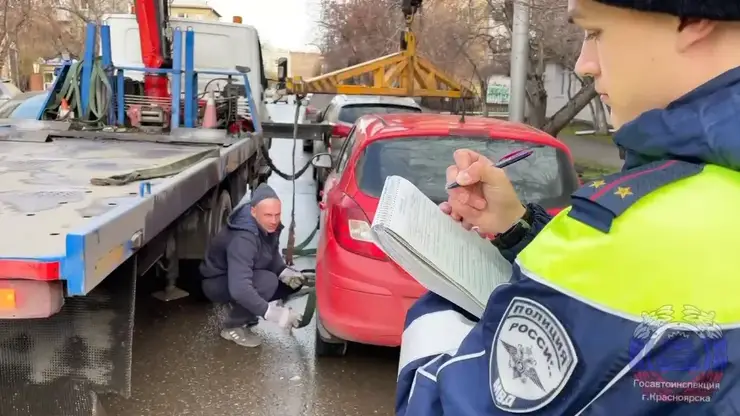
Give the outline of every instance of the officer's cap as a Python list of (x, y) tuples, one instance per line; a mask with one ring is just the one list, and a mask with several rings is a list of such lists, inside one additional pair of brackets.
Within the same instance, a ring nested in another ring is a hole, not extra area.
[(665, 13), (683, 18), (696, 18), (723, 21), (740, 21), (740, 0), (595, 0), (598, 2), (607, 5), (647, 12)]

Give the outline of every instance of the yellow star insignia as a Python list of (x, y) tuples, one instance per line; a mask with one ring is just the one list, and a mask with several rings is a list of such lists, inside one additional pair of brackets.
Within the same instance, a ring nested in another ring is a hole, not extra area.
[(623, 199), (628, 196), (633, 194), (630, 187), (618, 187), (614, 194), (619, 196)]
[(607, 183), (603, 180), (595, 180), (597, 181), (593, 181), (589, 186), (596, 189), (600, 188), (600, 187), (605, 185)]

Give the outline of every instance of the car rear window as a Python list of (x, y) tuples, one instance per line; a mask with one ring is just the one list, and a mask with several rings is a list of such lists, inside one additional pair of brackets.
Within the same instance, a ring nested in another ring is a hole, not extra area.
[[(392, 175), (402, 176), (413, 183), (432, 200), (438, 203), (448, 199), (445, 188), (446, 180), (446, 168), (453, 163), (453, 153), (456, 149), (467, 148), (478, 152), (495, 161), (512, 152), (527, 147), (527, 142), (503, 139), (452, 137), (412, 137), (414, 138), (388, 139), (373, 142), (366, 147), (356, 169), (357, 183), (362, 192), (375, 197), (380, 196), (386, 177)], [(552, 147), (537, 147), (530, 157), (505, 168), (521, 200), (526, 203), (532, 202), (540, 204), (546, 209), (564, 207), (570, 205), (570, 194), (578, 188), (577, 175), (567, 155), (562, 150)]]
[(417, 113), (422, 111), (418, 108), (396, 105), (374, 104), (372, 105), (351, 105), (343, 106), (340, 111), (338, 117), (339, 121), (351, 124), (354, 124), (356, 120), (362, 116), (372, 114), (410, 113)]

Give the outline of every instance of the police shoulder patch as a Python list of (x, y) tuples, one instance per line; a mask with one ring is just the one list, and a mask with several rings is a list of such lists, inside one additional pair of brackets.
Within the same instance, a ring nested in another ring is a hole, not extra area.
[(564, 387), (572, 375), (577, 364), (578, 360), (574, 346), (566, 330), (556, 317), (544, 306), (537, 302), (527, 298), (515, 297), (508, 306), (494, 336), (491, 351), (489, 367), (489, 379), (491, 394), (495, 406), (502, 410), (513, 413), (526, 413), (538, 410), (550, 403)]
[(637, 168), (607, 176), (588, 183), (572, 194), (572, 208), (568, 215), (605, 233), (609, 232), (613, 221), (643, 197), (660, 188), (676, 181), (701, 173), (704, 168), (703, 164), (674, 160), (654, 162)]

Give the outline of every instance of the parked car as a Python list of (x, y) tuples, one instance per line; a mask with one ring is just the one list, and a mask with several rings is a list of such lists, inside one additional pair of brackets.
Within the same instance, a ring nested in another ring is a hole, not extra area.
[[(334, 125), (333, 130), (326, 136), (322, 142), (304, 142), (304, 151), (311, 151), (315, 154), (328, 152), (329, 153), (335, 152), (341, 148), (343, 142), (356, 120), (362, 116), (372, 114), (413, 113), (421, 113), (423, 109), (410, 97), (362, 96), (336, 95), (329, 104), (316, 118), (316, 122), (328, 122)], [(314, 176), (317, 186), (317, 200), (319, 200), (328, 171), (322, 168), (314, 169)]]
[(11, 80), (7, 79), (0, 79), (0, 103), (11, 99), (17, 95), (23, 93)]
[(405, 314), (409, 307), (425, 291), (420, 285), (391, 261), (371, 240), (369, 232), (386, 176), (399, 174), (413, 183), (437, 204), (446, 200), (445, 173), (455, 149), (470, 148), (496, 160), (514, 151), (536, 145), (533, 156), (506, 168), (521, 201), (538, 203), (554, 214), (570, 204), (570, 195), (580, 185), (570, 152), (564, 143), (540, 131), (525, 125), (483, 117), (467, 117), (462, 122), (459, 116), (424, 113), (365, 116), (358, 120), (348, 135), (326, 180), (323, 197), (320, 203), (321, 215), (316, 271), (317, 311), (316, 354), (321, 355), (341, 355), (345, 353), (348, 341), (385, 346), (400, 346)]
[(8, 118), (17, 119), (36, 119), (44, 106), (48, 97), (48, 91), (35, 91), (31, 92), (20, 93), (7, 100), (0, 102), (0, 119)]

